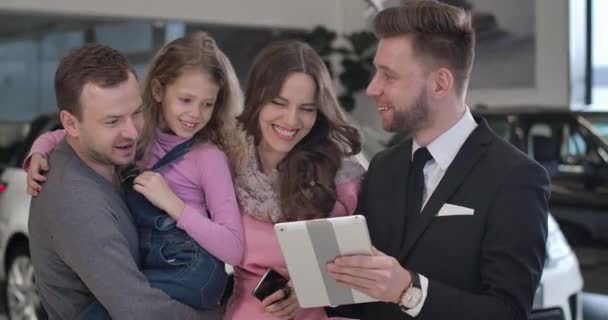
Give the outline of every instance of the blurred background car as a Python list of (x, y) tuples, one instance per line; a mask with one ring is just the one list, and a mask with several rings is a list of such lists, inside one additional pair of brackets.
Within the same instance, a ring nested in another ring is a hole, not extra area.
[(26, 192), (26, 174), (21, 167), (23, 161), (31, 145), (37, 136), (44, 132), (61, 127), (57, 116), (41, 116), (31, 122), (23, 123), (0, 123), (0, 280), (3, 284), (6, 310), (9, 319), (45, 319), (46, 316), (41, 306), (34, 284), (34, 272), (30, 258), (27, 231), (30, 197)]

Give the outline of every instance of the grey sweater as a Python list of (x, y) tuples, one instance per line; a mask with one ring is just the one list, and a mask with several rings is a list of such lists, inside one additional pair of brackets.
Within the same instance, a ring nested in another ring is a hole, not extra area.
[(219, 310), (198, 312), (172, 299), (159, 289), (152, 288), (136, 264), (139, 259), (136, 228), (120, 191), (80, 160), (64, 139), (58, 146), (49, 159), (50, 172), (39, 196), (32, 199), (29, 217), (30, 250), (36, 275), (36, 284), (43, 304), (51, 319), (76, 319), (83, 309), (96, 299), (103, 304), (113, 319), (217, 319), (221, 317)]

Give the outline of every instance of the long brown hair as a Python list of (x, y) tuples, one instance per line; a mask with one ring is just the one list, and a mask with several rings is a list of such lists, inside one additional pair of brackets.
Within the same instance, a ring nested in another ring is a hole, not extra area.
[(412, 36), (414, 49), (418, 57), (429, 60), (433, 67), (442, 66), (447, 66), (454, 76), (456, 91), (461, 94), (466, 90), (472, 67), (474, 58), (475, 36), (471, 21), (471, 15), (463, 9), (433, 0), (409, 0), (396, 7), (391, 7), (381, 11), (375, 18), (373, 24), (376, 34), (381, 38), (406, 35)]
[(205, 127), (195, 134), (194, 138), (199, 142), (209, 141), (221, 148), (226, 148), (226, 136), (234, 130), (235, 118), (242, 108), (242, 92), (236, 74), (230, 61), (220, 49), (213, 38), (204, 32), (198, 32), (188, 36), (176, 39), (161, 48), (151, 63), (143, 92), (143, 100), (146, 121), (144, 127), (141, 141), (138, 146), (138, 158), (144, 155), (152, 140), (161, 120), (160, 103), (155, 100), (153, 94), (153, 82), (158, 81), (163, 88), (174, 82), (185, 70), (199, 70), (208, 74), (215, 83), (220, 87), (212, 115)]
[(262, 137), (259, 121), (260, 111), (265, 105), (278, 96), (286, 79), (290, 74), (298, 72), (308, 74), (314, 79), (316, 86), (316, 104), (318, 108), (317, 119), (311, 130), (287, 155), (278, 166), (279, 174), (279, 201), (284, 221), (304, 220), (328, 216), (336, 202), (336, 193), (335, 178), (343, 158), (359, 153), (361, 148), (361, 141), (359, 133), (353, 126), (349, 125), (337, 99), (329, 73), (323, 61), (311, 47), (302, 42), (292, 40), (276, 42), (266, 47), (257, 55), (249, 72), (243, 113), (236, 119), (248, 135), (253, 136), (256, 146), (260, 144)]

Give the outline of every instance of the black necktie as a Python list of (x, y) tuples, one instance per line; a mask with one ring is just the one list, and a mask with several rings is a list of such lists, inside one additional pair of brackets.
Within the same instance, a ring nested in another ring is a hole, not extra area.
[(410, 227), (420, 214), (422, 206), (425, 186), (423, 169), (425, 165), (432, 157), (427, 148), (421, 147), (415, 151), (409, 172), (406, 199), (406, 214), (408, 217), (407, 221)]

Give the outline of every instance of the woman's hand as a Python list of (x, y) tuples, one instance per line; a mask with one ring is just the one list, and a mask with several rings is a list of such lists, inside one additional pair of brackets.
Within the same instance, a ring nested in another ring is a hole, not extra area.
[(151, 171), (144, 172), (134, 179), (134, 190), (140, 193), (155, 206), (165, 211), (176, 221), (180, 218), (185, 206), (184, 202), (173, 192), (164, 179), (159, 173)]
[[(278, 290), (263, 300), (262, 303), (264, 311), (280, 319), (285, 320), (295, 319), (294, 318), (301, 308), (298, 303), (295, 291), (293, 289), (292, 282), (289, 280), (285, 288)], [(279, 273), (287, 278), (290, 278), (286, 269), (274, 269)]]
[(37, 196), (40, 192), (42, 187), (41, 184), (47, 181), (45, 177), (44, 177), (43, 173), (49, 170), (48, 162), (44, 155), (40, 153), (35, 153), (31, 155), (30, 160), (29, 167), (27, 173), (27, 186), (26, 191), (29, 195), (33, 196)]

